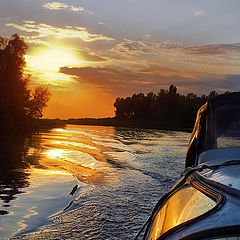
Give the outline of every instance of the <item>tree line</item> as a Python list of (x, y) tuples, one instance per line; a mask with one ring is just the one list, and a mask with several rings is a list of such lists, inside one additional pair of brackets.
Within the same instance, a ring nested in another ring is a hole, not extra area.
[(200, 97), (193, 93), (189, 93), (185, 96), (177, 93), (177, 86), (171, 85), (168, 90), (161, 89), (157, 94), (151, 92), (146, 95), (142, 93), (134, 94), (130, 97), (122, 98), (117, 98), (114, 103), (115, 111), (115, 117), (120, 120), (126, 119), (138, 121), (147, 120), (151, 120), (158, 121), (159, 125), (165, 128), (191, 128), (193, 127), (198, 109), (210, 99), (218, 95), (216, 91), (212, 91), (208, 96), (204, 95)]
[(29, 86), (30, 75), (24, 74), (25, 60), (24, 56), (28, 48), (27, 44), (16, 33), (10, 38), (0, 37), (0, 114), (1, 112), (0, 120), (0, 134), (8, 133), (6, 134), (24, 132), (31, 127), (32, 121), (35, 119), (42, 118), (43, 110), (46, 107), (51, 95), (47, 88), (43, 86), (39, 86), (32, 90)]

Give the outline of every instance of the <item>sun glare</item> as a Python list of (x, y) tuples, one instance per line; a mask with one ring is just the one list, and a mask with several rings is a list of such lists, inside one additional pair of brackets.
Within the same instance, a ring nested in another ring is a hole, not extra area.
[(57, 158), (61, 157), (61, 156), (64, 151), (60, 149), (51, 149), (49, 150), (48, 150), (44, 153), (50, 158)]
[(73, 50), (67, 48), (61, 47), (54, 47), (47, 50), (44, 50), (34, 55), (27, 55), (26, 58), (27, 66), (34, 70), (46, 71), (53, 72), (58, 72), (60, 67), (69, 66), (73, 66), (80, 65), (83, 61), (79, 59), (76, 55)]

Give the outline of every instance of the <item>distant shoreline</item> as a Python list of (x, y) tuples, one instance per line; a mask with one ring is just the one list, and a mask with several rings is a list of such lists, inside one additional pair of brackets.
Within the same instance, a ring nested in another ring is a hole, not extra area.
[(54, 119), (35, 119), (34, 121), (33, 119), (33, 123), (32, 130), (34, 132), (40, 130), (48, 130), (54, 128), (58, 128), (67, 126), (66, 125), (66, 120)]
[(165, 122), (161, 122), (158, 120), (146, 119), (142, 120), (120, 119), (112, 118), (108, 117), (110, 118), (85, 118), (73, 119), (63, 120), (66, 124), (81, 125), (103, 126), (122, 127), (130, 128), (149, 129), (166, 130), (175, 131), (192, 132), (192, 127), (178, 127)]
[(46, 130), (54, 128), (58, 128), (65, 127), (67, 123), (68, 124), (77, 125), (104, 126), (121, 127), (129, 128), (148, 129), (166, 130), (173, 131), (193, 132), (192, 131), (192, 127), (179, 127), (174, 124), (159, 121), (159, 120), (146, 119), (142, 120), (122, 119), (118, 119), (109, 117), (107, 118), (88, 118), (70, 119), (66, 120), (56, 119), (42, 119), (34, 120), (33, 129), (35, 131), (42, 130)]

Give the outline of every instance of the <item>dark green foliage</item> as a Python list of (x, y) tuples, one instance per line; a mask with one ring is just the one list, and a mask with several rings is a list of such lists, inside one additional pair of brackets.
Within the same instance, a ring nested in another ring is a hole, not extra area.
[(114, 106), (116, 109), (115, 114), (117, 119), (121, 120), (126, 119), (137, 121), (152, 120), (156, 120), (165, 128), (192, 128), (195, 120), (196, 114), (198, 110), (207, 100), (217, 96), (217, 92), (213, 91), (210, 93), (208, 97), (204, 95), (200, 97), (192, 93), (187, 94), (187, 96), (181, 95), (177, 92), (177, 86), (171, 85), (168, 90), (161, 89), (159, 93), (155, 94), (151, 92), (146, 95), (142, 94), (144, 93), (135, 94), (131, 97), (123, 98), (117, 98), (115, 101)]
[(26, 43), (15, 33), (9, 40), (0, 36), (0, 114), (1, 112), (0, 121), (0, 134), (14, 134), (17, 132), (25, 132), (31, 125), (32, 120), (38, 118), (42, 117), (42, 110), (45, 108), (50, 96), (49, 90), (41, 86), (36, 88), (32, 93), (28, 86), (30, 76), (24, 75), (24, 71), (25, 61), (24, 56), (28, 47)]

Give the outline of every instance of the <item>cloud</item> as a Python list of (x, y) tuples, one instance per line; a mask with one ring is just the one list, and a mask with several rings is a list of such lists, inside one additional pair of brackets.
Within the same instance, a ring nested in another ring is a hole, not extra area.
[(46, 41), (33, 37), (29, 36), (22, 36), (21, 34), (21, 37), (23, 37), (25, 42), (29, 44), (31, 44), (31, 48), (32, 46), (37, 47), (41, 47), (45, 46), (49, 47), (52, 45)]
[(115, 39), (99, 34), (92, 34), (88, 32), (86, 28), (82, 27), (75, 27), (69, 26), (61, 27), (57, 27), (42, 23), (38, 24), (34, 21), (22, 21), (25, 22), (21, 25), (13, 23), (7, 23), (6, 26), (15, 28), (25, 32), (31, 33), (32, 34), (31, 39), (41, 39), (45, 37), (54, 37), (60, 39), (75, 38), (79, 38), (84, 41), (87, 42), (91, 42), (99, 40), (110, 41), (114, 40)]
[(181, 43), (180, 42), (172, 41), (152, 42), (148, 41), (136, 41), (128, 39), (124, 39), (124, 40), (111, 49), (110, 48), (110, 52), (112, 52), (118, 54), (124, 55), (128, 54), (132, 55), (149, 54), (155, 54), (160, 51), (162, 51), (168, 49), (168, 50), (173, 49), (179, 48), (181, 45)]
[(184, 48), (185, 52), (189, 54), (200, 55), (204, 56), (211, 55), (219, 55), (228, 53), (232, 52), (236, 52), (240, 53), (240, 43), (237, 43), (233, 44), (216, 44), (199, 46), (191, 47)]
[(106, 61), (108, 60), (104, 58), (96, 55), (90, 52), (82, 51), (78, 51), (82, 60), (86, 61), (95, 62), (101, 62)]
[(72, 11), (76, 11), (76, 12), (80, 11), (84, 11), (84, 8), (80, 7), (75, 7), (71, 5), (70, 8)]
[(60, 68), (60, 72), (77, 77), (80, 85), (88, 85), (100, 89), (105, 92), (111, 92), (118, 96), (125, 96), (133, 94), (133, 93), (142, 92), (146, 93), (151, 91), (155, 92), (160, 90), (161, 88), (166, 89), (172, 84), (176, 85), (180, 91), (180, 92), (185, 94), (189, 92), (193, 92), (199, 94), (208, 93), (213, 90), (228, 91), (236, 91), (237, 87), (240, 91), (240, 75), (225, 75), (204, 73), (193, 71), (179, 71), (172, 69), (161, 67), (157, 65), (153, 65), (146, 68), (135, 70), (131, 69), (118, 69), (110, 67), (93, 67), (71, 68), (66, 67)]
[(223, 64), (227, 67), (228, 66), (233, 66), (233, 64), (240, 60), (240, 43), (224, 44), (215, 44), (189, 47), (177, 41), (172, 41), (170, 40), (158, 42), (151, 40), (144, 40), (138, 41), (127, 39), (123, 39), (123, 40), (110, 49), (109, 53), (113, 53), (112, 57), (119, 59), (121, 58), (136, 59), (136, 55), (139, 58), (135, 61), (145, 60), (153, 62), (155, 61), (163, 62), (166, 64), (175, 64), (179, 65), (183, 63), (188, 64), (192, 69), (192, 65), (196, 62), (200, 63), (201, 65), (206, 63), (213, 64)]
[(145, 38), (146, 40), (151, 38), (153, 36), (149, 34), (145, 34), (144, 36), (144, 40)]
[(68, 6), (68, 5), (58, 2), (49, 2), (51, 3), (47, 3), (43, 5), (44, 8), (48, 8), (50, 10), (61, 10), (69, 7)]
[(174, 66), (175, 69), (190, 69), (195, 70), (202, 69), (201, 71), (228, 74), (232, 73), (236, 74), (239, 73), (239, 69), (237, 65), (240, 59), (240, 43), (230, 44), (215, 44), (198, 46), (198, 45), (189, 47), (180, 42), (174, 41), (162, 41), (158, 42), (151, 38), (152, 39), (137, 41), (128, 39), (124, 39), (120, 42), (115, 44), (109, 51), (109, 57), (118, 61), (122, 61), (123, 65), (131, 64), (136, 66), (141, 64), (141, 67), (147, 64), (154, 63), (166, 66)]
[(130, 94), (135, 91), (142, 91), (148, 89), (154, 83), (150, 78), (146, 79), (144, 74), (135, 72), (131, 70), (125, 69), (117, 69), (110, 67), (92, 67), (72, 68), (64, 67), (60, 68), (60, 72), (66, 74), (75, 76), (75, 80), (77, 76), (80, 86), (88, 86), (89, 91), (92, 91), (89, 89), (99, 89), (99, 92), (111, 93), (115, 95), (123, 95)]
[(205, 13), (201, 10), (198, 11), (194, 13), (196, 14), (193, 15), (198, 16), (203, 16), (204, 14)]
[(48, 9), (51, 10), (58, 10), (69, 9), (69, 10), (77, 12), (78, 11), (84, 11), (84, 8), (80, 7), (76, 7), (72, 5), (68, 5), (63, 3), (57, 2), (51, 2), (44, 4), (43, 7)]

